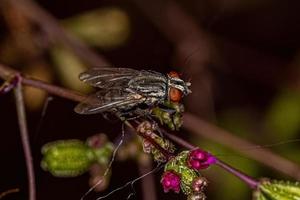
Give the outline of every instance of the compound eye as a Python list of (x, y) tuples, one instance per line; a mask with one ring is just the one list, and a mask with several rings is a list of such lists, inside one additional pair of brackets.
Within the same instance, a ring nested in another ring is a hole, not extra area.
[(175, 71), (172, 71), (168, 73), (169, 77), (176, 78), (174, 77), (179, 78), (179, 74)]
[(182, 97), (182, 93), (179, 89), (175, 88), (170, 88), (169, 93), (169, 97), (172, 102), (178, 102), (180, 101)]

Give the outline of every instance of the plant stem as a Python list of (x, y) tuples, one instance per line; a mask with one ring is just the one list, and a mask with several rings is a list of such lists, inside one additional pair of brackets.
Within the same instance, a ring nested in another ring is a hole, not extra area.
[(14, 90), (18, 119), (21, 137), (24, 153), (27, 169), (28, 182), (29, 188), (29, 200), (34, 200), (36, 199), (35, 180), (34, 168), (32, 158), (30, 144), (28, 133), (26, 118), (23, 95), (22, 90), (22, 86), (21, 82), (19, 82)]
[[(42, 81), (30, 78), (28, 78), (24, 75), (19, 75), (22, 77), (21, 80), (22, 83), (29, 86), (40, 89), (55, 95), (74, 101), (80, 102), (84, 100), (85, 100), (86, 96), (77, 92), (63, 88), (61, 87), (46, 83)], [(5, 80), (9, 79), (17, 74), (21, 73), (8, 67), (0, 64), (0, 78), (4, 79)]]
[(1, 199), (10, 194), (16, 193), (20, 191), (20, 189), (18, 188), (13, 188), (15, 189), (10, 189), (5, 191), (1, 193), (0, 194), (0, 199)]
[(151, 143), (154, 147), (160, 151), (160, 153), (162, 153), (166, 159), (167, 160), (172, 159), (170, 158), (174, 157), (173, 153), (171, 153), (162, 147), (152, 138), (147, 135), (143, 134), (139, 132), (137, 132), (136, 128), (128, 121), (126, 121), (124, 122), (126, 126), (127, 126), (136, 132), (137, 135), (139, 135)]
[[(249, 176), (235, 168), (225, 163), (214, 156), (215, 160), (216, 158), (216, 163), (214, 163), (223, 169), (237, 177), (247, 184), (250, 188), (255, 189), (257, 186), (259, 182), (253, 178)], [(167, 137), (175, 142), (188, 149), (192, 150), (197, 148), (201, 149), (200, 148), (193, 145), (182, 139), (178, 137), (173, 134), (171, 134), (164, 130), (162, 130)]]
[[(234, 149), (247, 155), (253, 159), (270, 167), (280, 172), (288, 175), (295, 178), (300, 178), (300, 169), (298, 165), (275, 154), (270, 151), (263, 149), (255, 149), (255, 151), (248, 151), (244, 152), (238, 147), (243, 147), (258, 146), (249, 142), (233, 136), (228, 132), (200, 119), (193, 115), (185, 112), (184, 117), (184, 122), (183, 126), (188, 130), (202, 136)], [(52, 94), (75, 101), (81, 101), (85, 99), (85, 96), (79, 93), (43, 82), (41, 81), (23, 77), (21, 82), (30, 86), (44, 90)], [(7, 67), (0, 64), (0, 77), (4, 79), (9, 79), (13, 75), (20, 72)], [(197, 148), (186, 141), (172, 134), (166, 133), (169, 138), (181, 145), (189, 149)]]
[[(242, 153), (250, 158), (255, 160), (267, 166), (291, 177), (300, 180), (300, 166), (291, 161), (271, 152), (270, 150), (261, 148), (261, 146), (252, 143), (236, 136), (234, 134), (220, 128), (210, 123), (205, 121), (190, 113), (184, 113), (183, 122), (184, 120), (183, 127), (188, 131), (197, 135), (216, 142), (234, 150)], [(251, 148), (249, 151), (249, 146)]]
[(259, 181), (254, 179), (254, 178), (249, 176), (237, 169), (229, 165), (218, 159), (217, 158), (216, 164), (228, 172), (234, 175), (240, 179), (244, 182), (252, 189), (256, 189), (259, 183)]

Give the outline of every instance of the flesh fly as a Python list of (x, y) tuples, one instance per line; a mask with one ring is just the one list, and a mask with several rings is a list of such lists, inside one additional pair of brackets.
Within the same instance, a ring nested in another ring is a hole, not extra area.
[(80, 114), (92, 114), (110, 112), (119, 114), (120, 116), (128, 114), (136, 114), (137, 109), (146, 108), (153, 108), (164, 103), (166, 101), (175, 102), (179, 102), (183, 96), (187, 95), (192, 92), (189, 89), (190, 83), (182, 80), (176, 72), (170, 72), (169, 74), (165, 75), (158, 72), (145, 70), (138, 70), (127, 68), (93, 68), (79, 75), (80, 80), (90, 85), (100, 89), (100, 90), (90, 96), (83, 102), (76, 106), (75, 111)]

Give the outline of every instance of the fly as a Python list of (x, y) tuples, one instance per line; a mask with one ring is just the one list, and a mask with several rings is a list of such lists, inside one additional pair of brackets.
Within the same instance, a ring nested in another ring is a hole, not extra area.
[(90, 96), (84, 101), (76, 106), (75, 111), (80, 114), (92, 114), (109, 112), (118, 114), (121, 116), (128, 114), (136, 114), (136, 111), (146, 106), (146, 108), (153, 108), (162, 104), (167, 101), (174, 102), (179, 102), (183, 96), (187, 95), (191, 92), (189, 88), (191, 84), (182, 80), (176, 72), (171, 72), (166, 75), (154, 71), (142, 70), (137, 70), (129, 68), (93, 68), (80, 74), (78, 79), (92, 86), (101, 89)]

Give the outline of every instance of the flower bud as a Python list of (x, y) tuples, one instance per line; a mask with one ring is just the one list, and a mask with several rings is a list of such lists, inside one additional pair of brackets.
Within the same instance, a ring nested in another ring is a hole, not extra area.
[(191, 150), (188, 156), (187, 162), (189, 166), (190, 167), (194, 169), (199, 170), (207, 168), (211, 165), (215, 163), (216, 162), (216, 158), (207, 152), (199, 149)]
[(179, 193), (180, 189), (180, 177), (178, 175), (171, 171), (166, 171), (163, 175), (161, 181), (162, 186), (163, 184), (164, 192), (169, 192), (169, 190), (173, 190), (174, 192)]
[(165, 166), (165, 172), (171, 171), (177, 174), (180, 178), (180, 186), (183, 193), (187, 195), (202, 193), (203, 190), (207, 183), (206, 179), (203, 177), (201, 175), (198, 171), (194, 169), (189, 167), (186, 161), (187, 161), (190, 152), (188, 151), (183, 151), (180, 153), (175, 157), (168, 161), (168, 162)]

